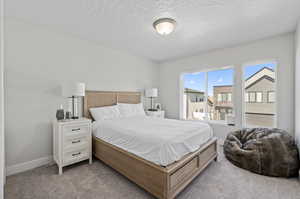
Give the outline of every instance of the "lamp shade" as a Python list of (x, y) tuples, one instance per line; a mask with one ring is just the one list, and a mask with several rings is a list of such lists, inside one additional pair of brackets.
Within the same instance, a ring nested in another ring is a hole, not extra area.
[(85, 83), (81, 83), (77, 82), (78, 83), (74, 83), (63, 85), (62, 88), (62, 95), (66, 97), (77, 96), (77, 97), (81, 96), (85, 96)]
[(150, 89), (146, 89), (145, 92), (145, 97), (158, 97), (158, 89), (156, 88), (152, 88)]

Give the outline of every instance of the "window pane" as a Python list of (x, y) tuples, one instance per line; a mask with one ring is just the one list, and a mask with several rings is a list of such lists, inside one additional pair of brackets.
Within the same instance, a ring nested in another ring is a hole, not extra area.
[(275, 92), (268, 92), (268, 102), (273, 103), (275, 102)]
[(230, 102), (232, 101), (231, 96), (232, 98), (232, 94), (230, 93), (229, 92), (227, 98), (229, 103)]
[(222, 102), (226, 102), (227, 100), (227, 96), (226, 98), (227, 94), (225, 93), (223, 93), (222, 96)]
[(250, 101), (249, 99), (250, 102), (255, 102), (255, 92), (251, 92), (249, 93), (250, 97)]
[[(256, 127), (276, 127), (276, 106), (274, 102), (276, 101), (275, 96), (275, 88), (276, 74), (275, 76), (276, 63), (269, 63), (254, 65), (249, 65), (244, 68), (244, 89), (245, 95), (244, 126), (249, 128)], [(247, 97), (250, 97), (248, 102)]]
[(218, 102), (222, 102), (222, 94), (218, 94)]
[(232, 96), (233, 85), (234, 71), (233, 69), (224, 69), (220, 70), (208, 71), (207, 76), (208, 94), (207, 115), (209, 120), (225, 120), (227, 115), (232, 113), (233, 111)]
[(249, 102), (249, 94), (247, 93), (245, 93), (245, 102)]
[(225, 120), (227, 115), (231, 115), (233, 113), (232, 100), (233, 72), (235, 71), (232, 69), (227, 69), (225, 70), (218, 70), (207, 72), (203, 72), (192, 74), (188, 74), (184, 75), (184, 86), (183, 107), (184, 119), (193, 120)]
[(183, 76), (184, 84), (183, 106), (184, 119), (193, 120), (204, 120), (205, 118), (205, 105), (206, 107), (205, 92), (206, 88), (205, 87), (206, 83), (205, 82), (205, 75), (204, 71), (199, 73), (187, 74)]
[(261, 103), (262, 101), (262, 92), (257, 92), (256, 95), (256, 102), (257, 102)]

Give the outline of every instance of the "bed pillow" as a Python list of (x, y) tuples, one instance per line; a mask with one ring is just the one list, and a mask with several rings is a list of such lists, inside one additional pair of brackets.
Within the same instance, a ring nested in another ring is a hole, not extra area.
[(120, 118), (121, 116), (119, 109), (117, 105), (113, 105), (115, 106), (107, 106), (103, 107), (91, 108), (89, 109), (92, 116), (95, 121), (104, 120), (109, 120), (117, 118)]
[(139, 116), (145, 116), (145, 112), (143, 108), (143, 104), (142, 103), (136, 104), (130, 104), (122, 103), (118, 103), (119, 110), (122, 117), (126, 117)]

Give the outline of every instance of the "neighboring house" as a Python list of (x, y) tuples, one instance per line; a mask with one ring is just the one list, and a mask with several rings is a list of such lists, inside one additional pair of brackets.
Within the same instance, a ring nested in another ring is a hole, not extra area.
[(260, 70), (250, 77), (245, 81), (245, 87), (246, 91), (245, 96), (245, 100), (246, 104), (245, 109), (245, 118), (247, 126), (266, 126), (271, 127), (275, 126), (275, 115), (276, 111), (275, 96), (275, 73), (272, 69), (264, 67)]
[(233, 108), (232, 99), (232, 86), (230, 85), (225, 85), (223, 86), (214, 86), (213, 89), (214, 97), (214, 101), (215, 103), (213, 104), (214, 108), (214, 120), (225, 120), (226, 118), (226, 114), (228, 114), (232, 113), (232, 106)]
[[(274, 126), (275, 118), (275, 73), (271, 68), (264, 67), (251, 76), (245, 80), (245, 118), (247, 126)], [(214, 118), (216, 120), (223, 120), (226, 118), (226, 114), (232, 113), (232, 86), (214, 86), (214, 107), (215, 111)]]
[[(205, 93), (201, 91), (187, 88), (185, 88), (184, 93), (184, 106), (186, 115), (185, 116), (186, 118), (184, 119), (204, 119), (205, 117), (206, 108), (205, 105)], [(209, 97), (208, 99), (208, 112), (210, 113), (213, 107), (213, 103)]]
[[(275, 103), (275, 73), (271, 68), (264, 67), (245, 80), (245, 121), (248, 127), (259, 126), (273, 127), (275, 123), (275, 114), (276, 110)], [(184, 91), (184, 97), (185, 119), (198, 119), (225, 120), (227, 115), (233, 113), (233, 97), (232, 92), (233, 90), (232, 85), (213, 86), (213, 96), (208, 96), (208, 106), (206, 111), (205, 107), (205, 92), (187, 88)]]

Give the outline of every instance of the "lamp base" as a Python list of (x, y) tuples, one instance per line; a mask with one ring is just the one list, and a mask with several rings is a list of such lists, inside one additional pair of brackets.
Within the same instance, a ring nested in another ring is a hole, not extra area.
[(148, 111), (159, 111), (156, 109), (148, 109)]

